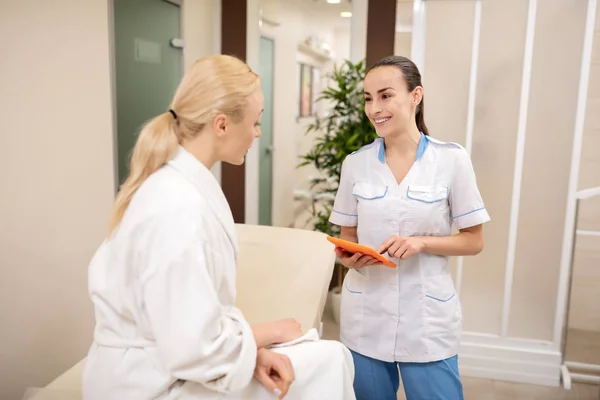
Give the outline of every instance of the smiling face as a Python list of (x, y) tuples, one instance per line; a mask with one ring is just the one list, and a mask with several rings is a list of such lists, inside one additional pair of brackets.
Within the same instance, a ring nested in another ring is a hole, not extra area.
[(261, 137), (260, 122), (260, 118), (262, 114), (264, 105), (264, 96), (259, 86), (247, 99), (247, 103), (243, 111), (243, 118), (238, 122), (234, 122), (223, 115), (216, 118), (223, 118), (222, 124), (225, 124), (221, 131), (219, 147), (219, 159), (230, 164), (239, 165), (243, 164), (247, 153), (252, 146), (255, 139)]
[(423, 89), (419, 86), (410, 91), (400, 69), (394, 66), (381, 66), (369, 71), (364, 81), (365, 112), (368, 117), (375, 127), (378, 136), (385, 137), (408, 129), (415, 124), (415, 113), (422, 96)]

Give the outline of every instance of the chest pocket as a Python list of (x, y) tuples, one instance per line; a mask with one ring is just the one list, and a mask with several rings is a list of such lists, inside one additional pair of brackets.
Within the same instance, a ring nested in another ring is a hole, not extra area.
[(433, 185), (429, 186), (409, 186), (406, 194), (408, 209), (407, 222), (412, 232), (420, 234), (435, 234), (439, 233), (444, 221), (449, 218), (449, 210), (448, 197), (449, 191), (447, 186), (439, 185)]
[(409, 186), (407, 191), (407, 195), (408, 199), (425, 203), (436, 203), (441, 202), (447, 199), (449, 192), (447, 186)]
[(353, 195), (357, 197), (359, 200), (372, 201), (385, 198), (387, 194), (388, 190), (388, 186), (371, 184), (366, 182), (356, 182), (353, 187)]
[(355, 182), (352, 192), (358, 202), (357, 207), (359, 218), (359, 226), (365, 227), (382, 223), (382, 219), (386, 218), (388, 213), (384, 212), (386, 206), (389, 202), (390, 195), (388, 191), (388, 186), (379, 184), (374, 184), (366, 182)]

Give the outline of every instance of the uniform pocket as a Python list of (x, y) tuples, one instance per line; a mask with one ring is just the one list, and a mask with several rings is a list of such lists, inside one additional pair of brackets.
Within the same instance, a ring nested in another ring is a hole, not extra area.
[(427, 277), (425, 294), (424, 299), (424, 306), (427, 323), (427, 332), (431, 335), (445, 335), (460, 331), (462, 317), (461, 306), (450, 274), (444, 275)]
[(412, 235), (429, 234), (436, 234), (440, 233), (443, 223), (449, 220), (448, 187), (443, 185), (436, 185), (424, 186), (410, 185), (407, 190), (407, 226), (410, 230)]
[(409, 186), (407, 192), (407, 196), (409, 199), (425, 203), (435, 203), (440, 202), (447, 199), (449, 191), (446, 186)]
[(363, 275), (355, 270), (350, 270), (346, 275), (343, 285), (341, 304), (340, 321), (340, 327), (345, 337), (355, 341), (361, 334), (364, 310), (364, 297), (363, 293), (367, 278)]
[(364, 289), (365, 281), (365, 277), (363, 273), (356, 270), (350, 269), (346, 275), (344, 281), (344, 289), (350, 293), (355, 294), (362, 294)]
[(353, 187), (353, 195), (360, 199), (365, 200), (375, 200), (382, 199), (387, 196), (388, 190), (388, 186), (371, 184), (366, 182), (356, 182)]

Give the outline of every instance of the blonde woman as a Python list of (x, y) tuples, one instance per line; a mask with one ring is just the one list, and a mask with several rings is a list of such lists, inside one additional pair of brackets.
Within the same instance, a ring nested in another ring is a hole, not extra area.
[(234, 223), (227, 201), (209, 169), (218, 161), (241, 165), (254, 140), (260, 136), (260, 118), (264, 104), (258, 77), (244, 62), (229, 56), (220, 55), (201, 59), (186, 73), (167, 112), (154, 118), (142, 130), (132, 153), (131, 172), (116, 198), (109, 236), (96, 253), (89, 267), (89, 291), (95, 307), (96, 326), (83, 377), (83, 396), (85, 400), (206, 399), (314, 399), (354, 399), (352, 356), (339, 342), (313, 341), (269, 351), (271, 345), (298, 339), (302, 335), (299, 325), (292, 319), (250, 327), (234, 304), (237, 247)]

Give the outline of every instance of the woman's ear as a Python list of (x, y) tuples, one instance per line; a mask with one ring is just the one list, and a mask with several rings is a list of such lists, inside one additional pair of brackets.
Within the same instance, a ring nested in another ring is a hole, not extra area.
[(417, 106), (421, 103), (423, 96), (423, 89), (421, 86), (417, 86), (412, 92), (413, 100), (414, 105)]
[(215, 133), (216, 133), (218, 137), (222, 137), (226, 135), (227, 133), (227, 127), (228, 123), (227, 116), (223, 114), (218, 114), (213, 120), (213, 129)]

